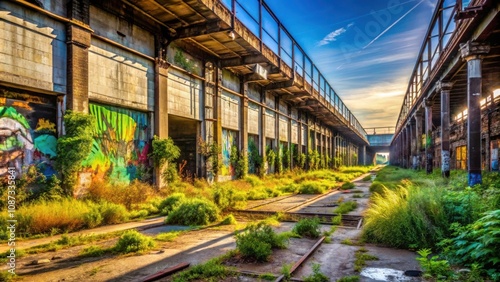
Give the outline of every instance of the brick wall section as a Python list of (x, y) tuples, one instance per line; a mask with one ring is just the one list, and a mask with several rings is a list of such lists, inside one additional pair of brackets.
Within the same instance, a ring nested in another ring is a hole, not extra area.
[(88, 48), (90, 47), (91, 35), (90, 31), (74, 25), (69, 24), (67, 28), (68, 46), (67, 78), (68, 82), (67, 103), (67, 109), (68, 109), (80, 112), (88, 112)]

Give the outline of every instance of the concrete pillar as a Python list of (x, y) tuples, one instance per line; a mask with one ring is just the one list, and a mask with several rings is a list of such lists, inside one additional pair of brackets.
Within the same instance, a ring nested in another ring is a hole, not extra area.
[(450, 117), (450, 93), (453, 83), (447, 83), (442, 81), (438, 83), (437, 88), (439, 89), (441, 96), (441, 164), (442, 176), (449, 179), (450, 173)]
[[(219, 152), (217, 156), (218, 160), (218, 164), (222, 162), (222, 115), (222, 69), (219, 68), (215, 68), (215, 90), (214, 113), (214, 142), (219, 148)], [(218, 180), (219, 172), (213, 176), (216, 181)]]
[(240, 156), (244, 156), (248, 163), (248, 101), (249, 103), (248, 94), (248, 82), (243, 82), (241, 86), (243, 96), (241, 97), (240, 112)]
[(92, 31), (89, 25), (89, 6), (90, 8), (89, 0), (72, 0), (67, 3), (68, 18), (72, 20), (66, 24), (67, 32), (66, 36), (67, 52), (67, 86), (66, 109), (84, 113), (88, 113), (88, 92), (89, 68), (88, 49), (91, 45), (91, 35)]
[(293, 167), (293, 162), (294, 164), (293, 158), (292, 146), (292, 116), (291, 118), (292, 112), (291, 107), (289, 104), (287, 108), (288, 113), (287, 124), (287, 148), (289, 155), (289, 169), (292, 169)]
[(410, 148), (411, 146), (410, 152), (411, 150), (410, 159), (410, 167), (413, 169), (417, 169), (417, 135), (415, 123), (414, 125), (411, 120), (410, 118)]
[(366, 158), (367, 158), (366, 153), (366, 147), (367, 146), (363, 145), (358, 148), (358, 164), (361, 165), (367, 165)]
[(426, 170), (427, 174), (428, 174), (432, 173), (433, 169), (433, 151), (432, 128), (432, 108), (433, 102), (430, 100), (426, 99), (424, 100), (425, 108), (425, 125), (426, 141), (425, 145), (426, 159)]
[[(168, 138), (168, 93), (167, 89), (168, 81), (168, 68), (171, 65), (160, 57), (155, 59), (155, 82), (154, 95), (155, 99), (154, 110), (154, 134), (160, 138)], [(160, 167), (154, 167), (154, 182), (157, 188), (163, 187), (165, 184), (161, 176), (161, 172), (165, 169)]]
[(467, 61), (468, 86), (467, 101), (468, 107), (467, 130), (467, 146), (468, 180), (469, 186), (482, 183), (481, 168), (481, 110), (480, 103), (482, 91), (481, 55), (489, 53), (490, 46), (476, 42), (468, 41), (468, 42), (460, 45), (460, 49), (462, 58)]
[[(266, 91), (261, 91), (261, 110), (261, 114), (260, 116), (261, 120), (260, 125), (261, 123), (260, 132), (260, 143), (259, 147), (260, 151), (260, 155), (264, 160), (266, 156), (266, 107), (265, 109), (266, 101)], [(266, 165), (267, 164), (263, 163), (261, 168), (265, 171), (267, 171)]]
[(414, 168), (416, 169), (420, 169), (421, 167), (421, 161), (422, 137), (423, 133), (422, 128), (422, 116), (419, 112), (415, 114), (415, 118), (416, 146), (415, 150), (416, 152), (416, 157), (414, 163)]

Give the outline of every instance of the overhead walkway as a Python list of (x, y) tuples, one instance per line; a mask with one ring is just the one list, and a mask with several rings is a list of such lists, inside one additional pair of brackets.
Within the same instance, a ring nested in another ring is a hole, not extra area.
[(395, 136), (391, 145), (391, 162), (395, 165), (418, 168), (424, 166), (429, 173), (436, 167), (440, 167), (445, 177), (449, 176), (450, 169), (468, 169), (470, 186), (481, 182), (481, 170), (498, 170), (498, 139), (500, 129), (497, 125), (499, 121), (500, 71), (500, 2), (495, 0), (450, 1), (439, 0), (425, 36), (413, 72), (412, 72), (396, 126)]

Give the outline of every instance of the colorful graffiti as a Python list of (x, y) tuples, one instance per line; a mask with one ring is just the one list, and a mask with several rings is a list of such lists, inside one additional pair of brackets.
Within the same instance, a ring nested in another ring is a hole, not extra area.
[(18, 173), (22, 174), (31, 166), (36, 166), (38, 170), (46, 176), (50, 176), (54, 174), (53, 160), (56, 155), (57, 138), (56, 125), (56, 108), (55, 97), (48, 98), (2, 90), (0, 93), (0, 175), (6, 174), (8, 167), (15, 167)]
[(138, 178), (145, 168), (148, 167), (149, 162), (147, 157), (150, 145), (150, 141), (149, 132), (150, 128), (147, 114), (142, 112), (110, 106), (100, 105), (91, 103), (89, 107), (89, 113), (96, 117), (96, 121), (95, 135), (92, 150), (89, 156), (83, 165), (91, 170), (93, 179), (99, 179), (108, 178), (113, 182), (128, 183), (132, 180)]
[(223, 165), (221, 171), (221, 175), (226, 176), (234, 176), (235, 172), (235, 171), (233, 167), (230, 162), (230, 158), (231, 150), (232, 146), (237, 146), (237, 131), (227, 130), (229, 129), (223, 129), (222, 132), (222, 161)]

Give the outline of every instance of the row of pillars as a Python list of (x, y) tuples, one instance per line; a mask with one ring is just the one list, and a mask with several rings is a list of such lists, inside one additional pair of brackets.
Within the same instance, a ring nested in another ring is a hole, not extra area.
[[(471, 186), (482, 183), (481, 168), (481, 107), (480, 102), (482, 95), (482, 81), (481, 66), (482, 60), (481, 56), (487, 54), (490, 48), (489, 45), (470, 41), (460, 45), (460, 53), (462, 57), (467, 63), (467, 106), (468, 110), (467, 129), (467, 157), (468, 185)], [(424, 109), (424, 128), (422, 128), (422, 114), (418, 112), (409, 121), (407, 125), (403, 127), (393, 143), (392, 153), (396, 156), (396, 164), (404, 167), (408, 167), (419, 168), (424, 165), (420, 159), (420, 151), (425, 148), (425, 165), (427, 173), (432, 173), (433, 167), (433, 146), (432, 133), (433, 129), (432, 118), (432, 109), (433, 101), (429, 99), (424, 99), (423, 103)], [(448, 178), (450, 175), (450, 93), (453, 86), (453, 82), (440, 80), (435, 87), (440, 94), (441, 109), (441, 168), (443, 177)], [(425, 129), (425, 144), (421, 144), (422, 130)], [(411, 146), (413, 139), (415, 142), (415, 146)], [(415, 124), (412, 123), (414, 118)]]
[[(333, 160), (340, 157), (341, 161), (340, 165), (353, 166), (351, 165), (365, 164), (366, 146), (357, 147), (339, 133), (325, 126), (318, 126), (319, 122), (316, 118), (302, 111), (298, 111), (298, 115), (295, 120), (297, 124), (297, 146), (300, 153), (306, 153), (310, 150), (317, 150), (323, 156), (327, 155)], [(204, 99), (212, 101), (208, 111), (205, 112), (205, 122), (202, 126), (202, 134), (206, 142), (211, 143), (222, 144), (222, 86), (221, 88), (223, 78), (222, 69), (215, 67), (213, 63), (209, 63), (212, 67), (204, 70), (205, 81), (204, 88), (205, 94)], [(259, 118), (259, 134), (258, 147), (261, 157), (266, 155), (267, 140), (273, 139), (273, 149), (279, 148), (280, 141), (285, 141), (280, 138), (280, 114), (287, 115), (287, 135), (286, 142), (289, 150), (291, 150), (292, 140), (292, 111), (289, 104), (286, 113), (280, 112), (280, 98), (276, 96), (274, 99), (274, 106), (273, 113), (275, 113), (274, 122), (274, 136), (266, 136), (266, 127), (270, 125), (266, 123), (266, 107), (262, 106)], [(249, 115), (248, 115), (250, 99), (248, 95), (249, 89), (249, 85), (253, 81), (247, 81), (242, 77), (240, 84), (240, 97), (241, 101), (239, 109), (240, 121), (238, 133), (239, 139), (239, 148), (244, 156), (248, 156), (249, 130)], [(269, 90), (261, 89), (260, 94), (260, 104), (266, 105)], [(355, 154), (359, 155), (357, 161), (353, 160)], [(293, 165), (293, 157), (290, 164)]]

